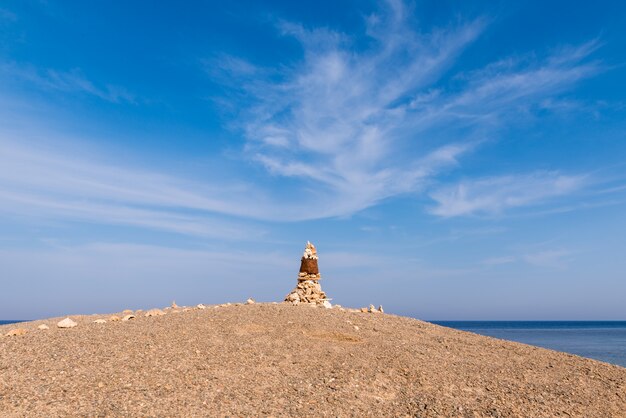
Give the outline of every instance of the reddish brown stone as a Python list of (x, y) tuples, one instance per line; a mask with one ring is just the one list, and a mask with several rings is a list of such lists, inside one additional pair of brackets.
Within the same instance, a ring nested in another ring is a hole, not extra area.
[(305, 259), (304, 256), (301, 260), (300, 272), (304, 272), (308, 274), (319, 274), (318, 264), (318, 260), (316, 259)]

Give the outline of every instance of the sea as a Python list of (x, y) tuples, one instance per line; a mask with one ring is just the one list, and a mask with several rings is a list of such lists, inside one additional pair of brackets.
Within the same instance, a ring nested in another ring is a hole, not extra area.
[(447, 327), (501, 339), (509, 340), (573, 354), (621, 366), (626, 368), (626, 321), (430, 321), (430, 322)]
[[(626, 321), (430, 321), (430, 322), (443, 326), (501, 339), (509, 340), (573, 354), (598, 360), (626, 367)], [(0, 320), (0, 325), (15, 323), (22, 321)]]

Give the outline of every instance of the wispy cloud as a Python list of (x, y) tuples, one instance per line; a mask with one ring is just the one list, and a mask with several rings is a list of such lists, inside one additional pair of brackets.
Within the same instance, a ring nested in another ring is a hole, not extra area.
[[(24, 142), (15, 128), (9, 133), (0, 131), (0, 211), (6, 214), (134, 226), (202, 236), (241, 236), (248, 220), (292, 221), (348, 216), (394, 196), (429, 192), (438, 204), (431, 212), (444, 217), (480, 213), (498, 213), (508, 208), (527, 206), (583, 188), (584, 176), (547, 173), (470, 180), (458, 185), (431, 189), (443, 172), (461, 167), (464, 155), (477, 152), (492, 130), (522, 108), (548, 103), (579, 81), (598, 72), (602, 67), (588, 59), (598, 42), (556, 50), (540, 59), (506, 59), (467, 74), (456, 69), (460, 54), (470, 47), (487, 25), (485, 18), (421, 32), (402, 2), (393, 2), (377, 14), (367, 17), (365, 33), (348, 35), (328, 28), (308, 28), (293, 22), (277, 22), (277, 30), (286, 37), (296, 39), (302, 47), (301, 61), (268, 68), (222, 54), (212, 67), (212, 76), (227, 87), (239, 112), (229, 123), (236, 126), (245, 143), (236, 163), (246, 160), (259, 165), (263, 171), (231, 171), (231, 178), (213, 173), (200, 180), (193, 181), (165, 174), (166, 168), (146, 169), (125, 167), (91, 156), (72, 157), (67, 153), (17, 145)], [(85, 94), (115, 103), (136, 101), (125, 89), (90, 80), (80, 70), (60, 71), (7, 63), (0, 65), (3, 75), (54, 92)]]
[(456, 185), (443, 187), (430, 193), (430, 195), (438, 204), (430, 210), (433, 214), (444, 217), (480, 214), (495, 215), (500, 214), (507, 209), (535, 205), (556, 197), (567, 195), (581, 189), (587, 184), (588, 178), (583, 175), (566, 175), (555, 172), (537, 172), (531, 174), (512, 176), (504, 176), (464, 181)]
[(96, 83), (85, 76), (80, 69), (73, 69), (69, 71), (61, 71), (53, 69), (49, 69), (39, 70), (32, 66), (28, 65), (20, 65), (14, 62), (0, 64), (0, 73), (4, 73), (5, 77), (27, 83), (40, 89), (49, 91), (82, 94), (94, 96), (103, 100), (114, 103), (136, 103), (136, 97), (123, 87), (118, 86), (111, 84), (104, 84)]
[(569, 258), (575, 253), (565, 249), (547, 249), (549, 250), (544, 250), (525, 253), (517, 255), (512, 255), (488, 258), (482, 261), (481, 264), (488, 267), (501, 266), (514, 263), (522, 263), (541, 268), (560, 269), (566, 268), (571, 259)]
[(567, 265), (568, 259), (566, 258), (573, 254), (570, 250), (559, 249), (557, 250), (549, 250), (527, 254), (522, 257), (524, 261), (532, 265), (540, 267), (563, 268)]
[(237, 239), (253, 239), (260, 236), (262, 229), (249, 223), (227, 219), (220, 215), (239, 215), (243, 217), (254, 217), (249, 205), (237, 197), (243, 194), (250, 196), (255, 193), (236, 193), (246, 189), (242, 185), (224, 182), (218, 187), (155, 173), (148, 170), (121, 168), (99, 160), (91, 156), (81, 155), (74, 158), (55, 153), (17, 145), (8, 141), (0, 141), (0, 213), (21, 217), (29, 216), (33, 219), (79, 221), (94, 223), (131, 226), (205, 237), (215, 237)]
[[(278, 29), (284, 36), (296, 39), (302, 47), (303, 62), (273, 69), (261, 68), (237, 58), (222, 57), (212, 66), (228, 73), (229, 77), (216, 77), (217, 82), (230, 84), (233, 98), (243, 109), (237, 115), (239, 127), (247, 139), (245, 150), (248, 155), (276, 176), (293, 178), (312, 189), (322, 192), (333, 208), (324, 212), (326, 216), (349, 214), (375, 204), (388, 197), (423, 191), (425, 185), (443, 171), (457, 167), (464, 154), (475, 149), (497, 127), (511, 117), (519, 117), (520, 110), (556, 103), (554, 97), (601, 70), (599, 63), (586, 60), (599, 44), (595, 41), (576, 47), (558, 49), (540, 58), (511, 58), (494, 63), (471, 73), (455, 72), (458, 56), (477, 39), (487, 24), (486, 18), (421, 33), (403, 3), (394, 1), (379, 13), (368, 17), (365, 36), (369, 47), (355, 46), (357, 38), (328, 28), (308, 28), (292, 22), (278, 22)], [(447, 82), (446, 77), (455, 74), (454, 82)]]

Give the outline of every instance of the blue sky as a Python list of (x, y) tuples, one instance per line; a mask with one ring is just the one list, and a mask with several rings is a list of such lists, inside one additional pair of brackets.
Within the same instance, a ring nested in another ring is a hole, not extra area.
[(293, 287), (303, 246), (308, 239), (318, 245), (324, 289), (336, 302), (347, 306), (384, 305), (387, 311), (429, 319), (626, 319), (626, 215), (626, 66), (626, 5), (622, 2), (415, 2), (313, 1), (165, 2), (8, 1), (0, 5), (0, 319), (27, 318), (160, 306), (245, 300), (249, 295), (263, 301), (280, 300)]

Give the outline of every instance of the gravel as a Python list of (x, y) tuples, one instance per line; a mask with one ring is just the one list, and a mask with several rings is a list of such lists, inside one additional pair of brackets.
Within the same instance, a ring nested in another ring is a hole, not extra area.
[[(79, 325), (63, 330), (56, 327), (59, 318), (0, 326), (0, 417), (44, 416), (157, 416), (371, 416), (540, 417), (573, 416), (622, 417), (626, 415), (626, 369), (581, 357), (454, 330), (413, 319), (390, 315), (277, 304), (254, 303), (186, 310), (182, 308), (167, 310), (165, 315), (147, 317), (141, 313), (129, 321), (110, 321), (112, 314), (69, 317)], [(11, 329), (26, 329), (26, 335), (5, 336)], [(48, 324), (49, 330), (38, 330), (40, 324)], [(97, 319), (106, 319), (106, 324), (93, 323)]]

